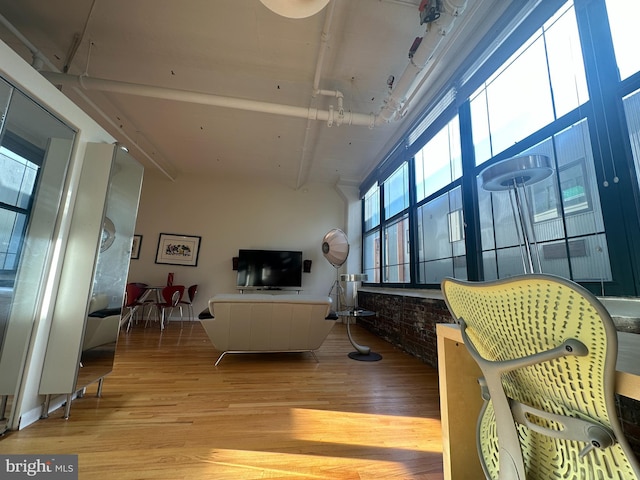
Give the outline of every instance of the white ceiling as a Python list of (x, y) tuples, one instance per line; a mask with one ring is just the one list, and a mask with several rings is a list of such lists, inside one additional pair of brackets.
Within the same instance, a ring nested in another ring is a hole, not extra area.
[[(185, 174), (218, 175), (248, 175), (272, 179), (297, 189), (309, 182), (359, 184), (382, 159), (425, 104), (446, 85), (446, 79), (512, 1), (502, 0), (467, 0), (466, 7), (425, 69), (426, 78), (402, 119), (380, 122), (374, 127), (346, 124), (329, 126), (327, 121), (295, 117), (282, 106), (292, 106), (296, 112), (338, 110), (338, 98), (314, 94), (314, 79), (319, 89), (342, 93), (345, 113), (354, 112), (360, 121), (378, 115), (391, 94), (402, 96), (398, 88), (390, 91), (386, 80), (393, 74), (396, 88), (409, 63), (408, 52), (415, 38), (424, 36), (428, 26), (419, 24), (418, 0), (334, 0), (318, 14), (304, 19), (289, 19), (277, 15), (255, 0), (1, 0), (0, 14), (51, 62), (42, 69), (63, 71), (67, 64), (71, 83), (81, 74), (86, 80), (107, 79), (120, 88), (122, 82), (162, 88), (153, 91), (145, 88), (144, 95), (91, 89), (83, 90), (65, 82), (61, 89), (131, 150), (131, 154), (151, 170), (170, 179)], [(31, 62), (30, 50), (4, 27), (0, 27), (0, 38)], [(465, 4), (464, 0), (443, 0), (444, 5)], [(283, 113), (267, 113), (252, 111), (263, 107)], [(221, 101), (232, 102), (232, 107), (218, 106)], [(249, 100), (246, 110), (237, 99)], [(74, 35), (80, 42), (73, 50)], [(184, 91), (207, 95), (186, 95)]]

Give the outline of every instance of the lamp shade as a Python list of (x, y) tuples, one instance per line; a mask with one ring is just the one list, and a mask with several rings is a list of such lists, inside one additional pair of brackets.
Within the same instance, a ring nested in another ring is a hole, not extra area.
[(329, 0), (260, 0), (264, 5), (272, 11), (277, 14), (284, 17), (296, 19), (309, 17), (316, 14), (326, 6), (329, 2)]
[(344, 264), (349, 254), (349, 243), (346, 235), (341, 229), (331, 229), (324, 237), (322, 243), (322, 251), (325, 258), (336, 268)]
[(480, 174), (483, 188), (488, 191), (499, 191), (508, 190), (515, 185), (529, 185), (534, 184), (550, 176), (553, 172), (550, 158), (544, 155), (525, 155), (507, 159), (499, 162), (483, 170)]

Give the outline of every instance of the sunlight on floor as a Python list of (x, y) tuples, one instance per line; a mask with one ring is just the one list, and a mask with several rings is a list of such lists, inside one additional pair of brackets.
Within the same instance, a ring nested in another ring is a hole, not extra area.
[(349, 445), (383, 447), (387, 444), (392, 444), (394, 449), (407, 449), (424, 452), (442, 453), (440, 438), (435, 442), (420, 433), (440, 428), (440, 419), (374, 414), (366, 414), (340, 411), (320, 410), (293, 408), (291, 412), (292, 434), (296, 439), (314, 442), (320, 442)]
[[(236, 450), (216, 450), (211, 452), (209, 458), (200, 459), (198, 466), (199, 473), (210, 473), (213, 478), (276, 478), (317, 479), (338, 478), (342, 479), (381, 478), (374, 472), (394, 472), (394, 478), (412, 478), (409, 472), (403, 467), (401, 462), (363, 460), (348, 458), (332, 457), (275, 452), (263, 452)], [(363, 472), (371, 472), (372, 475), (362, 475)]]

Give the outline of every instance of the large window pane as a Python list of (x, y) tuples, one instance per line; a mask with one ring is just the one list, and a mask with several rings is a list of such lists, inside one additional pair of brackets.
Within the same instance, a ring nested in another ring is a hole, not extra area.
[(401, 212), (407, 208), (409, 203), (408, 184), (408, 167), (406, 161), (391, 175), (384, 181), (384, 210), (385, 220), (396, 214)]
[(418, 253), (418, 276), (417, 283), (439, 283), (445, 276), (453, 276), (457, 278), (467, 279), (464, 234), (464, 224), (461, 188), (458, 187), (423, 205), (417, 209)]
[(623, 99), (625, 113), (630, 139), (631, 146), (637, 179), (640, 179), (640, 90), (638, 90)]
[(452, 121), (432, 138), (415, 156), (416, 200), (420, 201), (435, 192), (462, 176), (462, 168), (460, 142), (459, 122), (457, 115)]
[(410, 282), (410, 262), (409, 231), (408, 216), (404, 216), (398, 220), (385, 226), (384, 231), (384, 240), (385, 244), (384, 257), (384, 282), (389, 283), (406, 283)]
[(581, 47), (576, 19), (571, 1), (557, 13), (544, 27), (544, 33), (555, 112), (555, 118), (559, 118), (584, 103), (589, 99)]
[(0, 169), (2, 173), (0, 180), (0, 285), (10, 286), (18, 266), (18, 262), (26, 231), (29, 210), (34, 193), (39, 166), (4, 147), (0, 147)]
[(378, 229), (363, 236), (363, 273), (368, 274), (368, 282), (380, 283), (381, 279), (380, 272), (380, 233)]
[(640, 45), (640, 29), (638, 29), (638, 20), (640, 17), (640, 2), (628, 0), (606, 0), (606, 6), (610, 24), (617, 64), (621, 79), (624, 79), (640, 70), (640, 57), (638, 54), (638, 45)]
[[(604, 236), (604, 225), (600, 206), (587, 122), (583, 120), (522, 153), (527, 154), (540, 154), (548, 156), (555, 168), (551, 176), (525, 188), (520, 196), (525, 221), (525, 234), (529, 237), (535, 271), (555, 274), (578, 281), (598, 281), (611, 280), (611, 274), (608, 251)], [(479, 186), (481, 227), (484, 252), (496, 250), (495, 265), (490, 263), (495, 258), (483, 254), (485, 271), (490, 276), (496, 271), (499, 278), (525, 272), (528, 260), (514, 191), (486, 192)]]
[(380, 203), (379, 188), (377, 184), (372, 187), (369, 190), (365, 195), (364, 200), (364, 222), (365, 232), (380, 224)]
[(471, 112), (476, 161), (478, 165), (508, 148), (588, 100), (588, 95), (573, 3), (568, 3), (534, 35), (506, 62), (485, 83), (471, 98)]

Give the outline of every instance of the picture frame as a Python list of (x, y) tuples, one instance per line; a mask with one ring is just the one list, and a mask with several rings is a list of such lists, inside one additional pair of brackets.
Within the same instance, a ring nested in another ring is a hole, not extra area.
[(130, 258), (133, 259), (139, 259), (140, 254), (140, 250), (143, 236), (141, 235), (133, 235), (132, 245), (131, 250), (131, 254)]
[(155, 264), (163, 264), (189, 266), (196, 267), (198, 260), (201, 238), (200, 236), (185, 235), (181, 234), (160, 233), (159, 236)]

